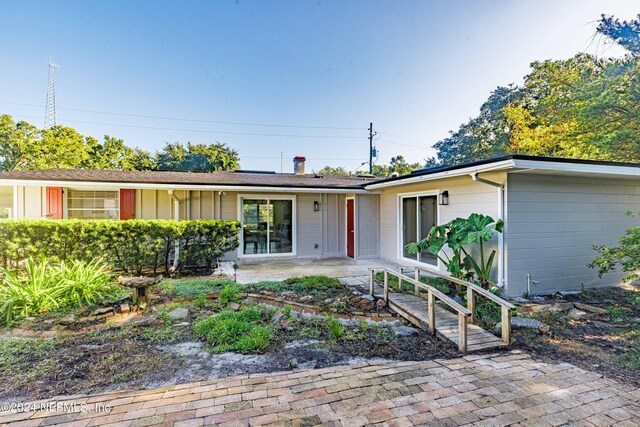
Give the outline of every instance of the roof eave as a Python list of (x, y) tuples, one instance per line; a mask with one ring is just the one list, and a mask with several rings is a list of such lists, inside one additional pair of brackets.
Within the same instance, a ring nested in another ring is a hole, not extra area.
[(463, 176), (476, 173), (504, 170), (506, 170), (514, 168), (514, 159), (508, 159), (482, 165), (477, 165), (438, 172), (413, 176), (409, 175), (393, 180), (384, 182), (365, 185), (365, 189), (381, 189), (389, 187), (409, 184), (448, 178)]
[(270, 191), (274, 192), (319, 193), (354, 194), (352, 193), (365, 194), (371, 193), (361, 187), (300, 186), (248, 185), (244, 184), (230, 185), (200, 184), (145, 183), (117, 182), (93, 181), (51, 180), (4, 179), (0, 179), (0, 185), (17, 186), (31, 186), (35, 185), (46, 186), (73, 187), (124, 188), (132, 189), (181, 190), (206, 191), (257, 191), (261, 192)]

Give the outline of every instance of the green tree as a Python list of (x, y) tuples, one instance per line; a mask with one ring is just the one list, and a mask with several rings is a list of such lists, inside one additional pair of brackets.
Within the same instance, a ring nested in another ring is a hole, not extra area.
[(626, 48), (630, 54), (623, 58), (600, 58), (586, 54), (579, 54), (569, 59), (538, 61), (531, 63), (531, 71), (525, 78), (521, 87), (511, 85), (494, 91), (482, 107), (479, 115), (464, 124), (447, 138), (435, 144), (438, 164), (458, 164), (508, 153), (635, 162), (640, 162), (640, 26), (640, 19), (620, 22), (612, 17), (602, 16), (597, 32)]
[(316, 172), (319, 175), (340, 175), (345, 176), (350, 175), (350, 172), (345, 169), (346, 168), (340, 167), (336, 167), (326, 166)]
[(640, 55), (640, 13), (636, 19), (628, 21), (621, 21), (611, 16), (603, 15), (601, 17), (597, 30), (598, 32), (626, 49), (634, 55)]
[(157, 169), (162, 170), (200, 172), (212, 172), (216, 170), (236, 170), (239, 166), (239, 159), (237, 151), (232, 149), (224, 144), (218, 143), (208, 145), (204, 144), (193, 144), (188, 142), (186, 146), (181, 143), (177, 142), (172, 144), (166, 144), (163, 150), (156, 155)]

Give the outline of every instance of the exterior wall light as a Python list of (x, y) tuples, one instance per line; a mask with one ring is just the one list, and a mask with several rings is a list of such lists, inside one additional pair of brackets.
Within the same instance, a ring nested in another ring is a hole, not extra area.
[(320, 203), (318, 201), (314, 201), (313, 208), (314, 211), (319, 211), (320, 209)]
[(449, 195), (448, 191), (444, 191), (439, 194), (439, 205), (448, 205), (449, 203)]

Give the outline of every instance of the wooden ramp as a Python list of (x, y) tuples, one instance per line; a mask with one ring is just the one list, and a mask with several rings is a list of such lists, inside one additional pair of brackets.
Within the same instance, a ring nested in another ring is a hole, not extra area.
[[(371, 277), (370, 292), (378, 297), (383, 296), (390, 308), (416, 326), (458, 344), (460, 351), (465, 352), (479, 351), (508, 346), (510, 341), (510, 313), (514, 306), (474, 284), (462, 281), (467, 286), (469, 303), (468, 307), (464, 307), (432, 287), (403, 274), (405, 268), (400, 268), (400, 273), (387, 269), (370, 269)], [(473, 323), (475, 307), (475, 300), (478, 294), (494, 301), (502, 306), (502, 321), (508, 325), (502, 329), (502, 337), (498, 337), (490, 332)], [(412, 284), (419, 290), (413, 294), (393, 292), (388, 287), (388, 276), (395, 276), (399, 281)], [(375, 272), (384, 272), (385, 281), (381, 282), (375, 279)], [(413, 269), (415, 276), (419, 278), (419, 270)], [(433, 315), (428, 311), (433, 307)], [(461, 284), (455, 278), (454, 283)], [(434, 275), (433, 271), (427, 274)], [(450, 279), (447, 275), (442, 277)]]

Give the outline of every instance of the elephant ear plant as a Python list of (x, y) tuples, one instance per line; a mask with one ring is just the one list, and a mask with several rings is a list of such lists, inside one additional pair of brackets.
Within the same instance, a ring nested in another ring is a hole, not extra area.
[[(405, 246), (408, 253), (428, 252), (434, 255), (445, 265), (448, 272), (454, 277), (467, 280), (475, 280), (485, 288), (497, 285), (489, 280), (496, 253), (495, 249), (486, 257), (484, 246), (484, 242), (491, 240), (495, 233), (501, 233), (504, 225), (502, 220), (495, 220), (489, 216), (475, 213), (466, 218), (457, 218), (443, 225), (433, 227), (425, 239)], [(479, 259), (474, 258), (474, 247), (478, 248), (477, 252)]]

